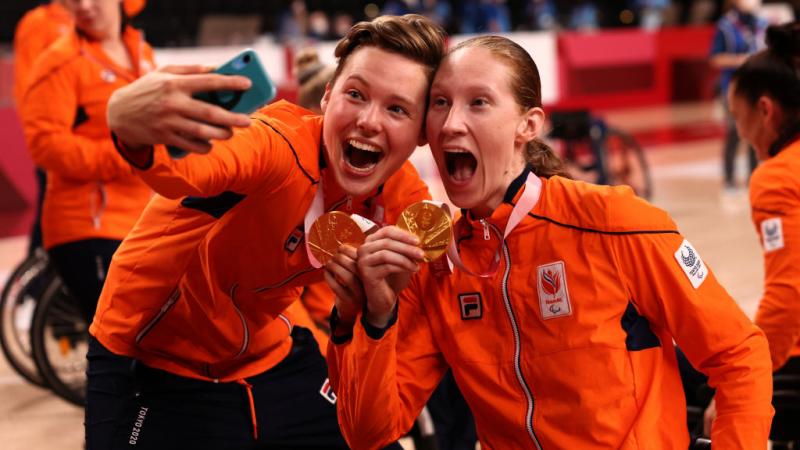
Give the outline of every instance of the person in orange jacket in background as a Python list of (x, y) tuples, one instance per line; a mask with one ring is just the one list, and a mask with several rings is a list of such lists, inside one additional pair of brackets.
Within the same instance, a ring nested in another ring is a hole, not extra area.
[[(51, 2), (37, 7), (27, 12), (17, 24), (14, 37), (14, 67), (13, 90), (14, 99), (18, 114), (21, 109), (23, 97), (34, 62), (49, 46), (59, 38), (73, 29), (72, 17), (63, 0), (52, 0)], [(38, 190), (36, 209), (36, 215), (32, 228), (28, 250), (30, 254), (42, 246), (41, 227), (41, 210), (44, 199), (46, 183), (46, 175), (44, 170), (36, 168), (36, 175)]]
[(337, 294), (328, 359), (342, 430), (354, 450), (373, 448), (397, 438), (414, 419), (449, 366), (473, 413), (483, 449), (688, 449), (686, 412), (673, 344), (673, 338), (716, 388), (719, 413), (711, 436), (715, 449), (765, 449), (772, 416), (770, 364), (766, 339), (719, 284), (695, 248), (681, 235), (668, 215), (634, 195), (629, 187), (597, 186), (561, 177), (561, 162), (536, 137), (542, 133), (544, 119), (538, 71), (528, 52), (504, 37), (487, 36), (470, 39), (452, 49), (440, 65), (431, 88), (426, 128), (429, 143), (451, 202), (464, 209), (455, 226), (455, 248), (449, 254), (457, 268), (449, 275), (434, 272), (430, 265), (420, 266), (423, 254), (417, 238), (395, 227), (385, 227), (370, 236), (357, 250), (344, 245), (326, 268), (326, 279)]
[(46, 171), (48, 180), (42, 213), (43, 244), (70, 293), (76, 298), (87, 324), (91, 321), (113, 253), (132, 227), (152, 195), (150, 188), (135, 175), (129, 165), (115, 150), (106, 121), (106, 104), (113, 91), (130, 83), (154, 67), (152, 50), (137, 30), (128, 25), (119, 0), (66, 0), (68, 8), (74, 13), (75, 27), (43, 52), (34, 65), (20, 106), (27, 146), (35, 164)]
[[(21, 111), (23, 98), (35, 60), (56, 40), (74, 29), (71, 10), (76, 2), (69, 0), (53, 0), (48, 3), (37, 7), (27, 12), (17, 24), (14, 37), (14, 67), (13, 94), (17, 110)], [(46, 183), (45, 172), (38, 168), (36, 172), (39, 189), (37, 205), (37, 215), (33, 225), (29, 247), (29, 252), (42, 246), (40, 222), (41, 207), (43, 202)], [(138, 14), (146, 4), (146, 0), (124, 0), (123, 5), (127, 16), (132, 17)]]
[(787, 25), (769, 27), (767, 34), (767, 49), (750, 57), (734, 74), (728, 94), (739, 135), (755, 147), (758, 158), (764, 163), (754, 172), (750, 185), (750, 199), (753, 221), (764, 251), (765, 282), (763, 296), (759, 305), (755, 321), (764, 331), (769, 341), (773, 368), (778, 373), (800, 373), (800, 182), (797, 175), (800, 171), (800, 79), (798, 75), (800, 52), (800, 24), (796, 22)]
[[(394, 223), (405, 206), (430, 197), (426, 187), (407, 159), (421, 140), (428, 86), (444, 51), (444, 31), (423, 16), (409, 15), (400, 17), (385, 16), (355, 25), (337, 46), (338, 69), (322, 100), (322, 117), (283, 100), (267, 106), (248, 117), (191, 98), (195, 91), (247, 89), (248, 79), (206, 73), (204, 68), (183, 66), (159, 70), (116, 92), (109, 101), (108, 118), (120, 152), (157, 194), (116, 254), (90, 331), (86, 430), (88, 448), (126, 448), (131, 445), (147, 448), (347, 448), (338, 425), (324, 358), (304, 327), (297, 326), (290, 307), (299, 299), (303, 286), (322, 281), (324, 271), (313, 265), (307, 254), (306, 231), (317, 216), (328, 209), (358, 214), (380, 223)], [(172, 159), (164, 145), (176, 146), (191, 153), (182, 159)], [(133, 435), (130, 426), (142, 422)]]

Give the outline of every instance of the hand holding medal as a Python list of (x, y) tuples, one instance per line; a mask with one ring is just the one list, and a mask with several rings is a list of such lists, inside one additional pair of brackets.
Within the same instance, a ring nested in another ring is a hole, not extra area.
[(338, 211), (333, 211), (320, 216), (313, 224), (308, 235), (308, 242), (311, 253), (322, 265), (326, 264), (336, 253), (341, 245), (348, 245), (357, 248), (364, 243), (367, 234), (377, 229), (377, 225), (366, 219), (355, 214), (351, 215)]
[(408, 206), (401, 214), (397, 223), (397, 227), (418, 237), (420, 242), (419, 246), (425, 253), (423, 262), (431, 262), (439, 258), (447, 249), (453, 237), (452, 224), (449, 212), (445, 205), (427, 201), (421, 201)]

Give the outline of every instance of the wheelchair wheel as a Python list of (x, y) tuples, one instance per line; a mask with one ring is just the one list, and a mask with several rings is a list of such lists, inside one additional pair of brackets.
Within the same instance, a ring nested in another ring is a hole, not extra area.
[(604, 164), (608, 185), (630, 185), (638, 196), (648, 199), (652, 197), (652, 179), (645, 155), (641, 147), (632, 136), (618, 129), (609, 128), (606, 133), (604, 144), (605, 156)]
[(46, 254), (43, 250), (38, 249), (15, 268), (5, 285), (0, 296), (0, 347), (11, 367), (26, 380), (37, 386), (46, 387), (45, 381), (37, 369), (33, 356), (30, 339), (30, 333), (35, 307), (49, 279), (54, 276)]
[(60, 278), (54, 277), (43, 293), (35, 310), (31, 332), (31, 339), (34, 358), (38, 369), (53, 391), (62, 398), (78, 406), (84, 407), (86, 383), (86, 356), (88, 345), (88, 326), (83, 319), (76, 301), (69, 295)]

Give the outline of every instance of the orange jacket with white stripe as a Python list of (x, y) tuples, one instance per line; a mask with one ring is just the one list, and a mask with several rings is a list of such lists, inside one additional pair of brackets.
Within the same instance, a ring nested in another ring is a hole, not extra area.
[(56, 41), (36, 62), (22, 105), (22, 119), (28, 149), (35, 164), (47, 171), (47, 186), (42, 213), (42, 234), (45, 248), (89, 238), (122, 239), (127, 235), (152, 195), (150, 188), (136, 176), (130, 166), (115, 150), (106, 121), (107, 100), (115, 90), (128, 84), (153, 68), (152, 50), (143, 40), (141, 33), (127, 26), (121, 37), (133, 61), (133, 71), (120, 67), (108, 58), (98, 42), (86, 39), (75, 30)]
[(63, 6), (55, 1), (45, 5), (41, 5), (27, 12), (17, 24), (14, 37), (14, 76), (13, 93), (17, 108), (21, 108), (23, 97), (35, 60), (53, 43), (59, 38), (72, 30), (73, 24), (70, 14)]
[(363, 198), (351, 198), (342, 191), (328, 171), (321, 168), (321, 141), (322, 117), (281, 100), (253, 114), (251, 127), (240, 129), (227, 141), (215, 142), (211, 153), (172, 160), (163, 146), (158, 146), (139, 175), (158, 193), (143, 212), (143, 216), (115, 253), (90, 332), (112, 352), (140, 359), (144, 364), (183, 376), (220, 381), (238, 380), (263, 372), (280, 362), (291, 348), (290, 330), (295, 321), (289, 306), (300, 298), (303, 286), (322, 281), (323, 271), (311, 267), (305, 251), (304, 218), (318, 189), (323, 185), (325, 209), (352, 212), (377, 221), (393, 223), (407, 205), (428, 197), (428, 190), (408, 161), (375, 192)]
[(777, 370), (784, 365), (789, 357), (800, 356), (800, 182), (797, 175), (800, 171), (800, 139), (781, 151), (774, 157), (761, 164), (752, 175), (750, 183), (750, 198), (752, 217), (764, 251), (764, 270), (765, 274), (764, 293), (759, 305), (755, 321), (764, 331), (769, 341), (773, 369)]
[(328, 362), (342, 432), (353, 449), (379, 448), (402, 435), (410, 426), (449, 366), (474, 415), (479, 439), (483, 449), (687, 449), (689, 444), (684, 397), (673, 345), (673, 337), (694, 365), (709, 376), (710, 385), (715, 387), (718, 415), (711, 434), (715, 449), (765, 449), (771, 421), (771, 373), (766, 340), (719, 284), (694, 248), (682, 237), (667, 214), (633, 195), (629, 188), (601, 187), (555, 177), (543, 181), (539, 201), (502, 244), (500, 238), (522, 184), (518, 179), (506, 195), (506, 200), (484, 221), (461, 219), (465, 227), (458, 232), (461, 256), (467, 266), (484, 269), (499, 250), (502, 264), (494, 277), (478, 278), (457, 270), (449, 276), (436, 276), (424, 267), (399, 296), (396, 322), (382, 331), (359, 319), (350, 337), (338, 337), (329, 345)]

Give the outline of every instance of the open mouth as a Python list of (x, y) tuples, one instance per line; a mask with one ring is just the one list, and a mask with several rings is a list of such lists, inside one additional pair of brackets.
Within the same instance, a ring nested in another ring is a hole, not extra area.
[(452, 149), (448, 150), (445, 150), (444, 155), (446, 167), (449, 175), (452, 180), (461, 183), (465, 182), (472, 178), (477, 167), (477, 160), (472, 154), (465, 150), (461, 149)]
[(380, 161), (383, 157), (383, 151), (379, 148), (373, 145), (351, 139), (352, 140), (348, 140), (344, 148), (344, 157), (345, 161), (350, 167), (356, 171), (365, 173), (371, 171)]

